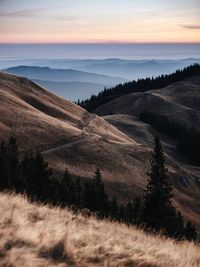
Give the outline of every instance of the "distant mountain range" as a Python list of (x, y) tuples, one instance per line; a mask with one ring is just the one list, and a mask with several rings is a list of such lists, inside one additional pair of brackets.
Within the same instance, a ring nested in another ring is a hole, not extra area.
[(28, 78), (38, 83), (43, 86), (47, 87), (55, 93), (67, 99), (72, 100), (78, 100), (78, 98), (83, 99), (90, 96), (95, 93), (101, 90), (105, 87), (109, 87), (115, 85), (119, 83), (125, 83), (126, 79), (118, 77), (113, 77), (105, 75), (98, 74), (80, 71), (75, 70), (71, 69), (52, 69), (48, 67), (26, 66), (18, 66), (16, 67), (7, 68), (5, 71), (9, 73)]
[[(32, 66), (47, 67), (57, 69), (70, 69), (93, 73), (106, 75), (113, 76), (118, 76), (130, 80), (147, 77), (160, 75), (164, 73), (167, 74), (172, 72), (180, 68), (196, 63), (200, 63), (200, 58), (191, 58), (176, 60), (129, 60), (114, 58), (109, 59), (86, 59), (66, 60), (68, 59), (60, 60), (14, 60), (0, 61), (0, 69), (3, 69), (15, 66), (23, 65), (26, 66)], [(95, 83), (99, 83), (96, 80)]]
[(92, 94), (96, 94), (104, 89), (104, 87), (112, 87), (120, 83), (123, 83), (129, 80), (136, 80), (139, 78), (143, 78), (160, 75), (164, 73), (168, 74), (174, 71), (195, 63), (200, 63), (200, 59), (191, 58), (178, 60), (127, 60), (115, 58), (111, 58), (109, 59), (97, 59), (55, 60), (57, 59), (49, 60), (7, 60), (9, 61), (0, 60), (0, 69), (3, 69), (10, 73), (26, 77), (49, 89), (56, 94), (70, 100), (75, 101), (89, 98)]
[(78, 101), (78, 99), (84, 99), (89, 97), (96, 92), (98, 92), (107, 85), (103, 84), (94, 83), (86, 82), (57, 82), (34, 79), (32, 80), (45, 88), (47, 88), (52, 92), (69, 100), (76, 101)]

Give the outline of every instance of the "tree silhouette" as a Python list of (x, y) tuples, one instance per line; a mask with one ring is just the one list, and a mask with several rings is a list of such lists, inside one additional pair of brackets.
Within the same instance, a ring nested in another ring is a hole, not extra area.
[(110, 202), (110, 218), (114, 220), (120, 219), (119, 218), (119, 205), (115, 196), (114, 196)]
[(171, 200), (172, 196), (172, 188), (169, 182), (168, 175), (168, 171), (165, 165), (165, 157), (160, 140), (157, 136), (155, 139), (155, 144), (154, 151), (151, 162), (151, 169), (150, 173), (147, 173), (149, 177), (146, 192), (144, 198), (144, 211), (143, 209), (144, 220), (147, 228), (153, 229), (157, 231), (161, 231), (165, 234), (172, 236), (176, 236), (178, 230), (180, 233), (180, 219), (182, 222), (182, 218), (179, 213), (178, 215), (176, 210), (173, 206)]
[(108, 196), (105, 190), (103, 181), (102, 180), (101, 173), (99, 169), (97, 169), (95, 173), (94, 177), (92, 180), (85, 183), (84, 198), (84, 206), (92, 211), (96, 212), (100, 217), (108, 215), (109, 207)]
[(194, 242), (197, 238), (197, 232), (194, 226), (191, 222), (192, 221), (188, 221), (186, 224), (185, 231), (185, 235), (186, 239), (191, 241), (193, 240)]

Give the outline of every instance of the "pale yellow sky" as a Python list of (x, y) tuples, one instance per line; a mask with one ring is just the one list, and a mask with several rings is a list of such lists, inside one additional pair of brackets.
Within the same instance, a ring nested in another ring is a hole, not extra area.
[(188, 1), (184, 0), (148, 0), (142, 0), (138, 1), (130, 0), (104, 0), (100, 1), (90, 0), (36, 0), (32, 1), (22, 0), (0, 0), (0, 43), (92, 43), (98, 43), (119, 42), (123, 43), (148, 42), (200, 42), (200, 0), (192, 0)]

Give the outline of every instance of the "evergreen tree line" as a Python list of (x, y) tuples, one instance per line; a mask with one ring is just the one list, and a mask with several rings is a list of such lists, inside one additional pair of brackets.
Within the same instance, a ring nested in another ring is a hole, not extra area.
[(77, 104), (89, 111), (91, 111), (101, 105), (109, 102), (118, 97), (124, 96), (124, 95), (136, 92), (143, 92), (156, 89), (162, 88), (167, 86), (173, 83), (181, 81), (192, 76), (199, 75), (200, 71), (200, 66), (199, 64), (195, 64), (190, 66), (189, 66), (181, 70), (177, 70), (177, 71), (171, 74), (167, 75), (162, 75), (155, 78), (153, 77), (151, 78), (139, 79), (136, 81), (127, 82), (123, 84), (120, 84), (112, 88), (106, 88), (97, 95), (93, 95), (88, 99), (82, 101), (78, 101)]
[(110, 198), (105, 189), (100, 170), (97, 169), (93, 178), (83, 183), (78, 179), (73, 179), (67, 169), (62, 177), (58, 179), (53, 176), (52, 170), (39, 152), (33, 153), (20, 153), (15, 137), (11, 137), (6, 141), (2, 140), (0, 147), (0, 191), (14, 191), (18, 193), (26, 193), (31, 200), (58, 205), (62, 207), (69, 206), (76, 210), (85, 210), (93, 213), (100, 218), (107, 218), (116, 221), (124, 222), (129, 225), (136, 225), (150, 231), (154, 231), (167, 236), (179, 239), (196, 240), (197, 236), (196, 230), (190, 221), (185, 223), (180, 212), (178, 212), (171, 202), (172, 196), (172, 188), (168, 180), (168, 174), (165, 165), (165, 158), (159, 138), (155, 138), (155, 147), (153, 156), (151, 162), (151, 172), (147, 174), (149, 178), (146, 190), (143, 197), (136, 197), (131, 201), (120, 204), (115, 197)]
[(145, 111), (141, 112), (139, 116), (140, 120), (147, 123), (151, 125), (160, 132), (165, 134), (173, 138), (174, 138), (178, 141), (177, 146), (177, 151), (178, 151), (187, 158), (194, 164), (200, 166), (200, 132), (198, 131), (193, 127), (189, 128), (185, 125), (177, 122), (173, 120), (170, 120), (165, 116), (150, 112), (149, 113), (146, 109)]

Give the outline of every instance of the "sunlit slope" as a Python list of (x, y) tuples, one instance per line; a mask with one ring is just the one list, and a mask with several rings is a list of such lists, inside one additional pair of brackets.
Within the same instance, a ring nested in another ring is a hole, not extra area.
[(128, 227), (122, 224), (105, 221), (99, 221), (92, 217), (88, 218), (78, 214), (74, 214), (66, 209), (53, 208), (29, 203), (24, 197), (0, 194), (0, 261), (0, 266), (25, 267), (57, 266), (62, 267), (74, 266), (78, 267), (105, 266), (114, 267), (118, 266), (123, 267), (151, 267), (196, 267), (200, 266), (200, 247), (191, 243), (183, 242), (177, 243), (173, 240), (169, 240), (155, 236), (148, 235), (143, 232), (132, 227)]

